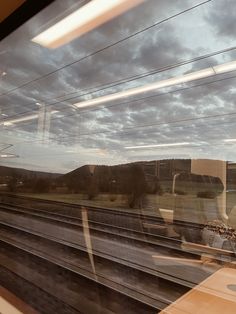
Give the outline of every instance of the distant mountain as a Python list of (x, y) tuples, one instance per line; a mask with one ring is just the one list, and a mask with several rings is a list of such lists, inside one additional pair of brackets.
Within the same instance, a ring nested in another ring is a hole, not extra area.
[(53, 179), (58, 177), (62, 175), (61, 174), (55, 173), (44, 172), (28, 170), (27, 169), (8, 167), (4, 166), (0, 166), (0, 177), (4, 177), (6, 176), (13, 177), (17, 177), (19, 178), (24, 177), (31, 178), (35, 177), (40, 178), (53, 178)]
[(89, 165), (86, 165), (82, 166), (73, 170), (74, 171), (71, 171), (63, 175), (58, 178), (60, 180), (66, 181), (73, 178), (77, 177), (90, 176), (91, 174), (90, 175), (90, 170)]
[(63, 175), (58, 179), (62, 182), (66, 182), (73, 179), (84, 178), (84, 179), (93, 175), (100, 175), (114, 177), (112, 176), (117, 176), (121, 173), (126, 171), (126, 169), (135, 166), (140, 166), (143, 170), (146, 175), (157, 176), (158, 174), (159, 178), (168, 179), (172, 179), (174, 173), (183, 171), (187, 172), (191, 172), (191, 159), (166, 159), (164, 160), (141, 161), (111, 166), (100, 165), (94, 166), (96, 165), (85, 165)]
[(149, 193), (160, 193), (163, 191), (171, 192), (173, 187), (173, 178), (174, 174), (178, 174), (175, 186), (178, 193), (182, 195), (189, 194), (199, 194), (199, 197), (214, 197), (222, 192), (224, 187), (219, 177), (205, 175), (200, 175), (191, 173), (191, 159), (167, 159), (165, 160), (142, 161), (112, 166), (98, 165), (85, 165), (59, 177), (55, 180), (66, 187), (72, 192), (76, 192), (86, 191), (92, 195), (96, 195), (96, 193), (108, 193), (133, 194), (141, 195), (145, 191)]
[(112, 191), (116, 192), (125, 193), (132, 190), (132, 186), (137, 185), (142, 185), (145, 179), (144, 174), (142, 167), (139, 163), (130, 163), (124, 164), (111, 166), (101, 165), (85, 165), (70, 172), (57, 178), (56, 181), (60, 184), (66, 185), (70, 191), (78, 192), (81, 191), (87, 191), (112, 192)]

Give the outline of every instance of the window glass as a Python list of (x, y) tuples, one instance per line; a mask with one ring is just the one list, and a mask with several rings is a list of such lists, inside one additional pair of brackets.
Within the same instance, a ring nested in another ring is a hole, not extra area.
[(31, 40), (64, 18), (94, 1), (56, 0), (0, 42), (0, 258), (0, 282), (3, 287), (40, 313), (185, 313), (230, 314), (236, 311), (236, 274), (235, 265), (236, 243), (236, 132), (235, 116), (236, 76), (235, 1), (155, 0), (145, 1), (94, 29), (52, 50)]

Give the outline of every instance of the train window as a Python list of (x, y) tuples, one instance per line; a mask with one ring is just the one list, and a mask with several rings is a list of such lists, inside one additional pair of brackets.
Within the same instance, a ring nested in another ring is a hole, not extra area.
[(3, 307), (4, 302), (14, 303), (12, 295), (24, 302), (32, 312), (47, 314), (81, 313), (174, 314), (191, 313), (214, 314), (234, 314), (236, 307), (236, 126), (235, 118), (236, 76), (235, 0), (205, 0), (142, 0), (92, 1), (54, 0), (0, 41), (0, 278), (3, 294), (0, 299), (0, 312), (5, 314)]

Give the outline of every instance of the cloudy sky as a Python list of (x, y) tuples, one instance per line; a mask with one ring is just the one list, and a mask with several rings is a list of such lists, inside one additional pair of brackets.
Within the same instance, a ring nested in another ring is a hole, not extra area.
[[(58, 0), (30, 20), (0, 43), (0, 149), (5, 143), (14, 144), (7, 152), (17, 154), (20, 158), (0, 159), (2, 165), (57, 172), (66, 172), (85, 164), (117, 164), (139, 160), (149, 160), (165, 158), (207, 158), (229, 160), (236, 160), (236, 142), (224, 140), (236, 139), (236, 84), (236, 71), (214, 76), (105, 103), (98, 106), (79, 109), (74, 106), (75, 103), (203, 69), (220, 64), (236, 60), (235, 16), (236, 6), (235, 0), (147, 0), (139, 6), (81, 37), (57, 49), (50, 50), (30, 41), (33, 37), (88, 1)], [(126, 149), (127, 146), (163, 145), (158, 147)], [(184, 145), (170, 146), (174, 143), (185, 143)]]

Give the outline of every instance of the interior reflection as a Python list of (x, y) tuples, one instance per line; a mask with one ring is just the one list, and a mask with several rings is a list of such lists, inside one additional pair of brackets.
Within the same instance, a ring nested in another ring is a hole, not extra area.
[[(129, 314), (146, 313), (180, 314), (187, 313), (216, 314), (234, 314), (236, 306), (236, 162), (235, 85), (236, 57), (234, 29), (235, 0), (228, 0), (226, 5), (221, 0), (196, 1), (166, 0), (132, 1), (114, 1), (110, 3), (94, 1), (55, 0), (0, 42), (0, 291), (3, 304), (13, 304), (13, 295), (18, 301), (14, 304), (26, 303), (29, 311), (46, 314), (83, 313), (125, 313)], [(94, 16), (88, 15), (95, 4)]]

